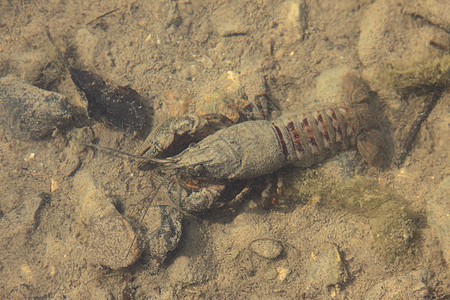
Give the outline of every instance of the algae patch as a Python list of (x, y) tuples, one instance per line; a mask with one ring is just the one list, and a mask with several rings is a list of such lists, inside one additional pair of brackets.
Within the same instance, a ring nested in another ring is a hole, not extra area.
[(283, 187), (281, 191), (281, 200), (282, 204), (288, 204), (291, 202), (295, 202), (295, 204), (306, 204), (311, 201), (319, 201), (322, 194), (326, 194), (329, 190), (331, 188), (328, 181), (323, 179), (323, 178), (316, 169), (301, 169), (293, 168), (288, 170), (287, 170), (283, 177)]
[(325, 201), (322, 204), (331, 208), (344, 210), (362, 216), (367, 217), (372, 229), (371, 233), (373, 245), (377, 248), (387, 261), (392, 262), (398, 257), (405, 258), (411, 254), (413, 239), (417, 228), (412, 215), (407, 209), (403, 199), (394, 191), (388, 188), (380, 186), (375, 182), (366, 179), (362, 177), (356, 177), (341, 184), (336, 185), (330, 192), (330, 197)]
[(398, 259), (405, 259), (411, 255), (413, 248), (413, 244), (417, 229), (417, 225), (411, 212), (407, 210), (405, 203), (401, 196), (389, 188), (380, 186), (377, 182), (361, 177), (355, 177), (342, 182), (338, 182), (318, 170), (292, 170), (285, 176), (285, 190), (282, 195), (284, 199), (290, 199), (303, 204), (310, 202), (316, 202), (323, 207), (333, 210), (343, 210), (365, 218), (371, 227), (372, 246), (376, 248), (385, 260), (390, 263)]

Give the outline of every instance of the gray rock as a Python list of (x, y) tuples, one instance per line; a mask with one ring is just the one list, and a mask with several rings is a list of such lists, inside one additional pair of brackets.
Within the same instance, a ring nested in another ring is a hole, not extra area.
[(59, 169), (63, 175), (67, 177), (73, 175), (80, 168), (81, 164), (81, 159), (77, 156), (71, 155), (67, 155), (63, 160), (59, 167)]
[(408, 14), (405, 10), (406, 6), (411, 6), (411, 2), (418, 2), (416, 1), (408, 1), (406, 5), (405, 0), (381, 0), (374, 1), (372, 5), (366, 9), (361, 21), (361, 31), (358, 44), (358, 54), (362, 64), (364, 65), (363, 76), (370, 84), (373, 90), (377, 90), (385, 88), (389, 81), (384, 80), (382, 75), (386, 66), (390, 65), (395, 66), (410, 65), (411, 63), (424, 62), (443, 55), (444, 51), (432, 46), (429, 42), (431, 36), (434, 41), (447, 45), (449, 38), (448, 33), (429, 22), (427, 22), (413, 14)]
[(105, 195), (105, 191), (95, 185), (95, 182), (88, 172), (78, 172), (74, 179), (74, 187), (80, 199), (80, 218), (83, 225), (81, 229), (81, 241), (84, 245), (88, 261), (93, 264), (106, 266), (112, 269), (118, 269), (128, 267), (138, 260), (141, 254), (141, 250), (138, 244), (135, 232), (125, 217), (120, 214), (115, 207)]
[(250, 245), (250, 249), (256, 254), (264, 258), (273, 260), (277, 258), (281, 253), (283, 249), (280, 243), (274, 240), (270, 239), (260, 239), (253, 241)]
[(153, 206), (149, 208), (143, 221), (143, 225), (145, 229), (145, 235), (144, 239), (148, 242), (148, 250), (150, 258), (149, 265), (150, 270), (156, 272), (160, 265), (165, 259), (169, 251), (173, 251), (178, 245), (182, 231), (182, 220), (183, 214), (179, 211), (172, 207), (164, 205), (160, 205), (158, 206)]
[(64, 96), (54, 92), (47, 91), (31, 85), (16, 77), (9, 75), (0, 79), (0, 124), (16, 138), (24, 140), (38, 140), (50, 135), (56, 128), (65, 126), (69, 123), (71, 116), (66, 99)]
[(2, 216), (0, 216), (0, 251), (7, 251), (9, 245), (14, 241), (14, 243), (26, 243), (28, 239), (28, 233), (34, 229), (38, 224), (39, 220), (39, 210), (48, 198), (48, 194), (42, 193), (42, 194), (29, 197), (23, 197), (23, 199), (16, 199), (16, 207)]
[(12, 53), (10, 57), (4, 62), (8, 63), (8, 71), (3, 75), (13, 74), (19, 77), (31, 85), (38, 86), (45, 89), (49, 87), (53, 86), (63, 78), (66, 70), (57, 55), (52, 44), (48, 43), (47, 45), (25, 52), (18, 51), (17, 53)]
[(399, 299), (399, 300), (406, 299), (430, 299), (428, 289), (424, 282), (427, 276), (427, 272), (423, 270), (418, 270), (405, 275), (395, 276), (385, 280), (372, 287), (365, 295), (365, 300), (376, 300)]
[[(95, 138), (95, 135), (93, 131), (90, 127), (83, 127), (85, 128), (76, 129), (72, 130), (70, 134), (70, 140), (69, 145), (60, 155), (61, 163), (58, 167), (61, 172), (63, 176), (68, 177), (74, 175), (76, 171), (80, 168), (82, 164), (81, 155), (85, 158), (88, 156), (89, 149), (91, 151), (93, 150), (87, 147), (87, 145), (93, 142)], [(84, 152), (85, 156), (81, 154)]]

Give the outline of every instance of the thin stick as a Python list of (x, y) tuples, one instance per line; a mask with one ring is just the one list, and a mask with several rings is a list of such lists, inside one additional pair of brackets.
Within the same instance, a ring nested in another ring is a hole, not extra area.
[(431, 112), (445, 89), (441, 87), (435, 89), (434, 93), (426, 98), (424, 107), (411, 127), (408, 133), (399, 153), (393, 162), (395, 166), (400, 167), (404, 162), (407, 156), (412, 149), (413, 144), (416, 136), (419, 131), (422, 124), (428, 117)]
[(89, 25), (94, 22), (104, 17), (117, 11), (120, 8), (116, 8), (116, 9), (109, 11), (101, 15), (87, 23), (85, 24), (88, 25)]

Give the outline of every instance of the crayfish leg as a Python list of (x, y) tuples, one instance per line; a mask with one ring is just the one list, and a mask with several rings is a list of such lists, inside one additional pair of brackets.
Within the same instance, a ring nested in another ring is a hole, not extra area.
[(271, 175), (266, 176), (266, 185), (264, 189), (261, 193), (262, 201), (261, 201), (263, 209), (269, 209), (274, 206), (279, 204), (279, 196), (281, 195), (282, 189), (284, 185), (283, 179), (283, 175), (279, 172), (277, 172), (276, 175), (277, 176)]
[(230, 208), (234, 211), (234, 208), (245, 200), (247, 195), (252, 191), (252, 184), (250, 183), (248, 183), (233, 199), (226, 203), (226, 206)]
[(225, 188), (225, 185), (217, 184), (215, 185), (210, 185), (191, 192), (190, 194), (184, 197), (183, 196), (178, 198), (180, 208), (185, 211), (189, 213), (196, 214), (203, 213), (210, 210), (216, 206), (219, 202), (219, 198), (221, 194)]

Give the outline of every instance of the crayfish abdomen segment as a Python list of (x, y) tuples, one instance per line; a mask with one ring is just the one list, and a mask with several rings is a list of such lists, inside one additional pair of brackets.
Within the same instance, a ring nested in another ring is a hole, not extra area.
[(338, 107), (302, 113), (287, 115), (278, 119), (273, 122), (278, 134), (283, 148), (283, 152), (287, 161), (300, 167), (309, 167), (324, 160), (340, 151), (345, 150), (356, 145), (356, 138), (362, 128), (361, 121), (356, 109), (348, 107)]

